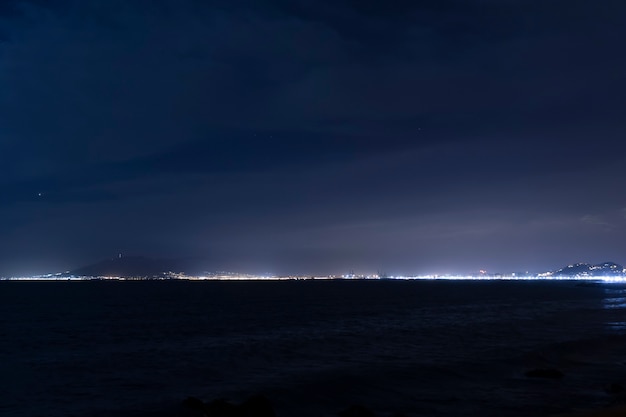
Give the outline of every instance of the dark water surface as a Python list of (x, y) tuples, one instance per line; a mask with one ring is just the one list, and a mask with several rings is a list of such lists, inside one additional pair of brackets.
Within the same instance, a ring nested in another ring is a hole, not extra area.
[[(0, 416), (121, 416), (140, 410), (151, 416), (153, 410), (165, 410), (190, 395), (208, 400), (222, 396), (237, 402), (255, 393), (265, 393), (275, 404), (279, 416), (329, 416), (352, 404), (364, 404), (383, 417), (397, 410), (409, 416), (452, 416), (469, 415), (496, 416), (546, 415), (579, 408), (601, 406), (615, 400), (602, 389), (609, 382), (626, 383), (626, 287), (617, 285), (582, 286), (574, 282), (378, 281), (197, 282), (179, 281), (109, 282), (0, 282)], [(566, 374), (561, 381), (528, 379), (523, 372), (538, 367), (556, 367)]]

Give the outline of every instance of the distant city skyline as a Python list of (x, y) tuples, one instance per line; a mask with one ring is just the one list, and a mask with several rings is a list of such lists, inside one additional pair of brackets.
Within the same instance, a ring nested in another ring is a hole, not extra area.
[(569, 276), (574, 277), (591, 277), (614, 276), (626, 277), (626, 268), (621, 264), (611, 261), (597, 263), (581, 262), (564, 265), (541, 271), (523, 270), (509, 270), (489, 271), (484, 269), (450, 273), (436, 272), (422, 272), (416, 271), (401, 273), (390, 273), (385, 270), (371, 271), (356, 269), (323, 273), (300, 271), (292, 271), (288, 273), (278, 273), (267, 271), (220, 270), (211, 268), (197, 259), (157, 259), (140, 256), (125, 257), (120, 255), (102, 260), (93, 264), (72, 268), (65, 271), (49, 271), (43, 274), (15, 274), (11, 276), (0, 276), (0, 278), (54, 278), (58, 279), (88, 277), (136, 277), (172, 279), (186, 279), (190, 278), (209, 279), (226, 279), (230, 276), (234, 279), (319, 278), (340, 279), (431, 278), (533, 278), (545, 278)]

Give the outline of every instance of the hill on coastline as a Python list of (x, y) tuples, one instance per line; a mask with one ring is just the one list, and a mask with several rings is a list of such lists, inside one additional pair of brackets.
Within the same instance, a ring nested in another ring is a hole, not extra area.
[(69, 271), (66, 275), (79, 276), (91, 276), (95, 277), (100, 276), (139, 277), (151, 277), (162, 276), (169, 272), (181, 272), (185, 269), (182, 261), (178, 260), (155, 259), (141, 256), (121, 256), (108, 259)]
[(613, 262), (605, 262), (598, 264), (578, 263), (570, 265), (553, 272), (552, 276), (563, 276), (567, 277), (580, 276), (619, 276), (624, 274), (624, 268), (623, 266)]

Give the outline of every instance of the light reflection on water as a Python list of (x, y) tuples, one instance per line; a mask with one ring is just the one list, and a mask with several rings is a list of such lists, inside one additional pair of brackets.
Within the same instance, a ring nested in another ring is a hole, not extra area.
[(626, 297), (611, 297), (613, 298), (608, 298), (604, 299), (604, 308), (607, 309), (619, 309), (626, 308)]
[(621, 332), (622, 331), (626, 331), (626, 321), (619, 321), (615, 322), (607, 322), (606, 324), (609, 330)]
[(608, 287), (603, 290), (606, 296), (603, 301), (604, 307), (606, 309), (617, 309), (626, 308), (626, 288), (620, 287)]
[[(614, 311), (626, 309), (626, 288), (605, 288), (606, 298), (603, 299), (603, 309)], [(622, 332), (626, 331), (626, 321), (622, 320), (613, 320), (617, 317), (613, 317), (613, 319), (606, 322), (607, 329), (613, 332)]]

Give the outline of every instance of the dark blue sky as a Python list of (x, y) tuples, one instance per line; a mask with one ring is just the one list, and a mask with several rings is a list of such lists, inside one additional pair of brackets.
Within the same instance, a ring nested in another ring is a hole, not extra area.
[(122, 0), (3, 0), (0, 9), (0, 275), (63, 270), (121, 253), (171, 257), (188, 256), (204, 258), (213, 269), (283, 273), (373, 272), (406, 273), (543, 270), (578, 261), (626, 261), (626, 116), (626, 58), (624, 50), (626, 5), (622, 0), (456, 0), (378, 2), (367, 0), (268, 1)]

